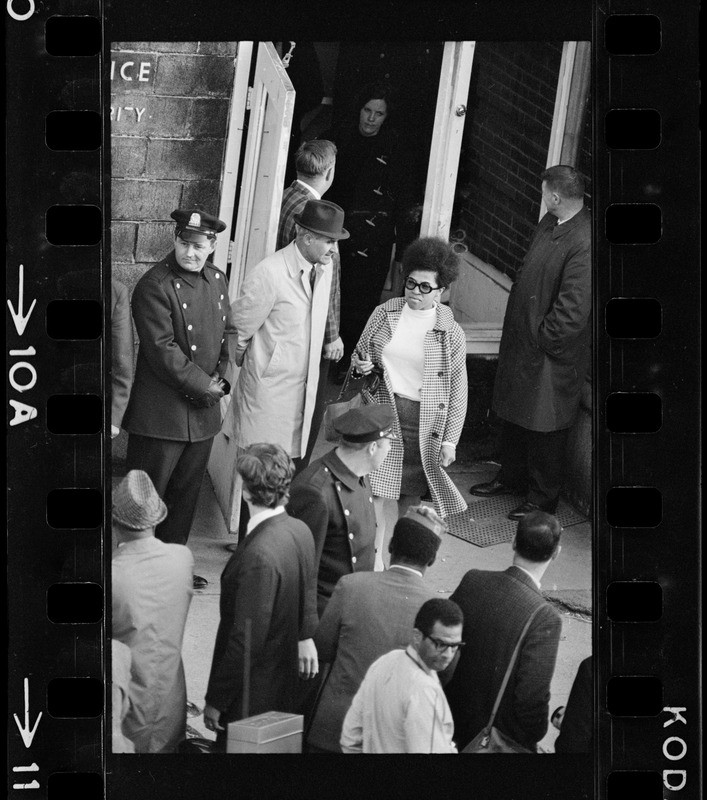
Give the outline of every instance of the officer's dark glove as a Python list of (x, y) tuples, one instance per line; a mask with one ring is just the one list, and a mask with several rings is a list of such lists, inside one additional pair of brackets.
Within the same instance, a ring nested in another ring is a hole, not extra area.
[(192, 405), (196, 408), (209, 408), (217, 404), (226, 393), (220, 384), (222, 382), (217, 378), (212, 378), (209, 386), (205, 393), (201, 396), (192, 401)]
[(212, 380), (217, 380), (222, 389), (225, 395), (229, 394), (231, 390), (231, 386), (229, 382), (224, 378), (219, 376), (217, 372), (214, 372), (211, 376)]

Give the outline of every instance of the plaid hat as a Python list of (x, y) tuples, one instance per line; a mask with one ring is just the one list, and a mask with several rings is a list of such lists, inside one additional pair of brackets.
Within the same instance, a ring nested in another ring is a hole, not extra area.
[(383, 404), (371, 404), (357, 407), (348, 411), (337, 418), (333, 424), (335, 429), (342, 437), (345, 442), (360, 443), (375, 441), (381, 438), (398, 438), (393, 432), (394, 414), (391, 406)]
[(177, 222), (177, 235), (186, 241), (188, 241), (195, 236), (205, 236), (209, 238), (215, 238), (216, 234), (222, 231), (227, 227), (225, 223), (214, 216), (196, 207), (191, 209), (178, 209), (172, 212), (170, 216)]
[(155, 526), (167, 517), (167, 507), (158, 494), (148, 474), (141, 470), (131, 470), (117, 488), (113, 496), (112, 519), (127, 528), (134, 530), (144, 530)]
[(409, 507), (403, 517), (411, 520), (431, 530), (440, 537), (447, 532), (448, 527), (444, 519), (437, 514), (430, 506), (419, 505)]

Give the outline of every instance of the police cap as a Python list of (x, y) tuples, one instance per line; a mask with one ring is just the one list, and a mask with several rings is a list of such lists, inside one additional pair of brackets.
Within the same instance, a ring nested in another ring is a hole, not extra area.
[(175, 220), (177, 224), (176, 235), (186, 241), (192, 240), (200, 236), (205, 236), (208, 238), (215, 238), (216, 234), (225, 230), (227, 224), (214, 216), (198, 208), (193, 208), (189, 209), (178, 209), (172, 212), (170, 216)]
[(388, 405), (371, 404), (352, 409), (338, 417), (334, 423), (335, 430), (342, 435), (344, 442), (361, 443), (376, 441), (381, 438), (397, 438), (393, 432), (394, 414), (392, 407)]

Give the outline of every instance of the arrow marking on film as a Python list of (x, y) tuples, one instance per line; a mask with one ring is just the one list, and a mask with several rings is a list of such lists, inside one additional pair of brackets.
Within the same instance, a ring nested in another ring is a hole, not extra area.
[(24, 266), (19, 264), (19, 284), (18, 307), (16, 311), (11, 301), (7, 299), (7, 303), (10, 310), (17, 333), (21, 336), (24, 332), (30, 317), (36, 304), (36, 299), (33, 300), (26, 315), (23, 312), (24, 288)]
[[(40, 712), (35, 722), (34, 726), (30, 728), (29, 715), (29, 681), (26, 677), (24, 680), (24, 727), (21, 723), (17, 714), (13, 714), (14, 718), (19, 730), (26, 748), (30, 747), (43, 712)], [(30, 783), (26, 788), (33, 788)]]

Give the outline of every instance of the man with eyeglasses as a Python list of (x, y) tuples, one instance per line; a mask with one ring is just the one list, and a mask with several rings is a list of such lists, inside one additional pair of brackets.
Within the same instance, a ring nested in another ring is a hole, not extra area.
[[(168, 517), (157, 526), (155, 536), (165, 542), (186, 545), (214, 436), (221, 427), (220, 399), (231, 390), (225, 377), (229, 359), (227, 333), (231, 329), (227, 279), (209, 260), (216, 247), (216, 235), (227, 227), (224, 222), (200, 209), (176, 209), (171, 215), (176, 224), (173, 250), (144, 274), (135, 287), (132, 297), (132, 315), (140, 341), (134, 380), (122, 426), (128, 431), (127, 470), (145, 470), (170, 511)], [(202, 588), (208, 583), (202, 576), (194, 576), (194, 588)]]
[(375, 661), (369, 669), (344, 720), (340, 742), (343, 753), (383, 754), (388, 753), (457, 753), (453, 739), (454, 722), (437, 674), (449, 666), (455, 654), (464, 644), (461, 637), (464, 618), (460, 607), (451, 600), (433, 598), (422, 605), (415, 619), (411, 642), (405, 650), (394, 650)]

